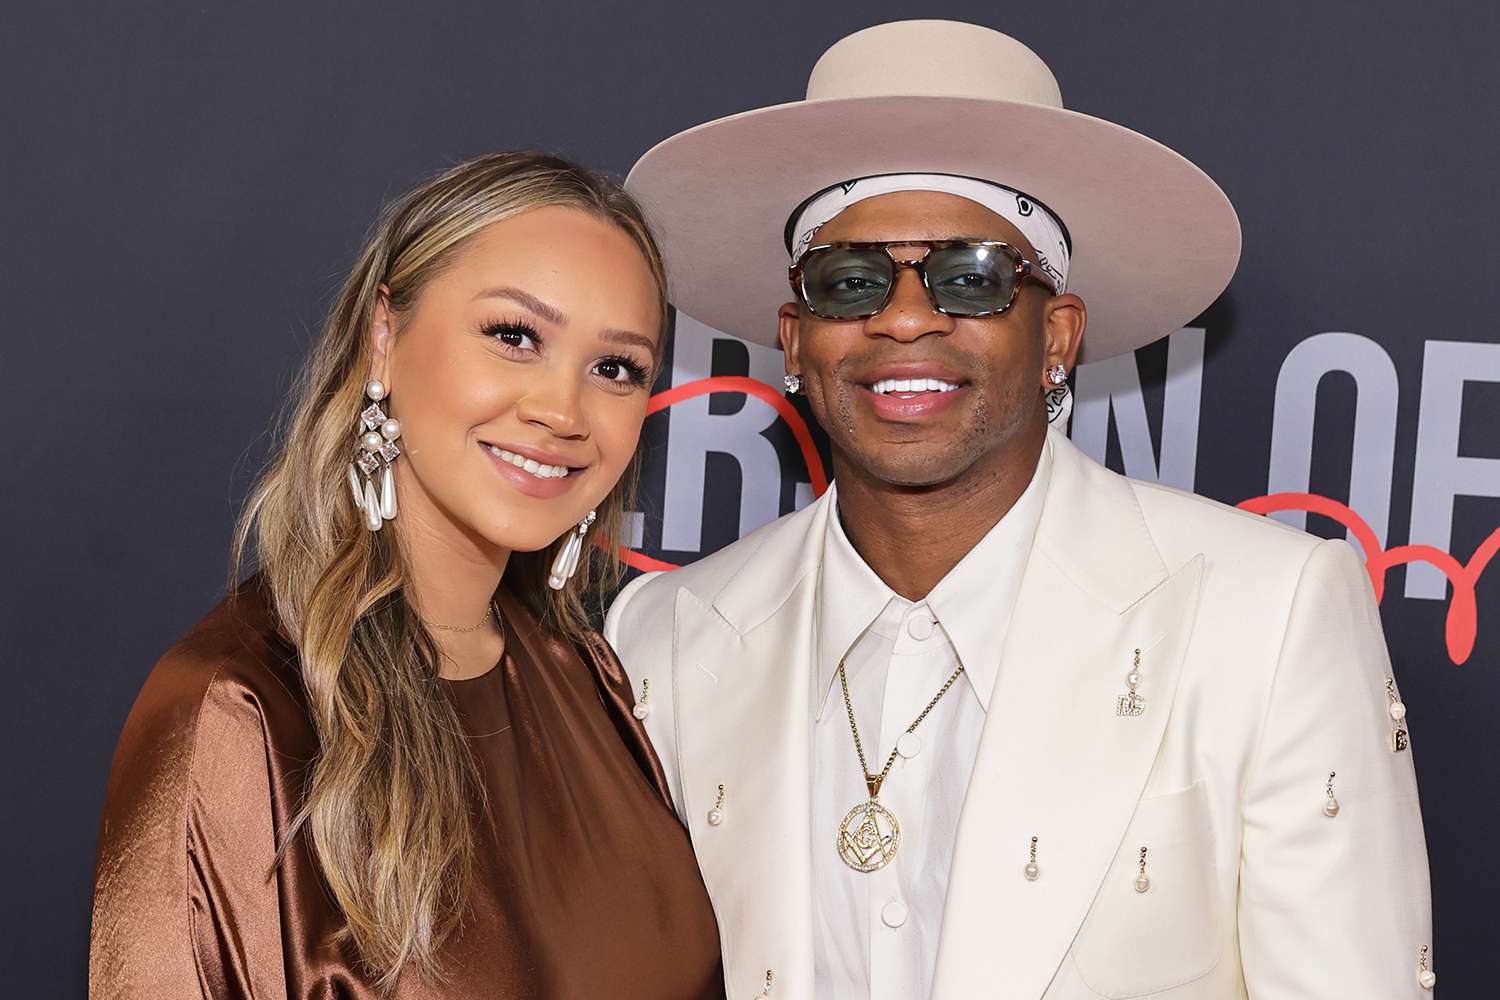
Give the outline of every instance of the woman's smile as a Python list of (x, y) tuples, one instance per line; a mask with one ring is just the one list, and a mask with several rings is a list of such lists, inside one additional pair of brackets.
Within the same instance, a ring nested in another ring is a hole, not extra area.
[(542, 499), (554, 498), (570, 490), (579, 480), (588, 467), (572, 467), (560, 457), (517, 446), (506, 448), (480, 441), (480, 448), (502, 477), (516, 490), (527, 496)]

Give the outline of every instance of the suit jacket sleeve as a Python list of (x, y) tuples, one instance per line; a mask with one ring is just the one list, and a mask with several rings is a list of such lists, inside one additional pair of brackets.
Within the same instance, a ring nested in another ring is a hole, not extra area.
[[(1321, 542), (1308, 557), (1296, 590), (1256, 750), (1244, 789), (1239, 911), (1240, 949), (1249, 996), (1255, 1000), (1316, 997), (1413, 998), (1431, 995), (1418, 984), (1418, 948), (1431, 942), (1430, 885), (1411, 749), (1394, 752), (1386, 681), (1393, 676), (1370, 581), (1351, 547), (1341, 539)], [(1335, 817), (1325, 815), (1325, 782), (1336, 771), (1333, 787), (1340, 809)]]
[(268, 877), (275, 853), (265, 739), (259, 712), (242, 687), (219, 679), (214, 664), (191, 652), (173, 651), (156, 666), (133, 707), (118, 744), (108, 785), (97, 856), (90, 957), (90, 996), (102, 1000), (150, 1000), (201, 997), (223, 1000), (287, 997), (276, 878)]

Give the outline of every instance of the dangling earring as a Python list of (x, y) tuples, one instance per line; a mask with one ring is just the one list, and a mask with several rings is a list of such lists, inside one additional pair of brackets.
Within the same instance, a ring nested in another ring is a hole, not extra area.
[[(356, 508), (365, 515), (365, 526), (372, 532), (378, 532), (386, 521), (395, 518), (398, 509), (393, 464), (402, 451), (394, 441), (401, 436), (401, 427), (398, 420), (386, 416), (379, 403), (388, 393), (382, 381), (372, 379), (365, 385), (365, 394), (371, 402), (360, 414), (356, 426), (357, 451), (355, 460), (347, 466), (347, 477)], [(379, 472), (379, 488), (377, 493), (375, 475)]]
[(786, 394), (795, 395), (800, 393), (802, 389), (802, 380), (800, 374), (790, 373), (786, 373), (783, 378)]
[(1054, 364), (1046, 370), (1046, 380), (1054, 387), (1043, 394), (1047, 412), (1047, 423), (1065, 430), (1072, 410), (1072, 394), (1067, 382), (1067, 369), (1061, 364)]
[(590, 510), (586, 516), (577, 526), (576, 530), (570, 533), (555, 557), (547, 583), (553, 590), (561, 590), (576, 571), (581, 559), (581, 552), (587, 530), (596, 520), (596, 510)]

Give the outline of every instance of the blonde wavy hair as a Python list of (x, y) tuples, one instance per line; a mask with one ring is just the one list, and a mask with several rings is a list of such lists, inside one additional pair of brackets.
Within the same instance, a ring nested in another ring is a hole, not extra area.
[[(342, 932), (381, 986), (388, 989), (409, 965), (436, 979), (439, 948), (460, 924), (475, 865), (471, 824), (480, 795), (477, 771), (455, 711), (439, 687), (437, 646), (404, 595), (408, 577), (397, 531), (369, 532), (351, 502), (345, 477), (370, 365), (369, 326), (384, 283), (395, 324), (471, 237), (493, 223), (543, 205), (576, 208), (617, 226), (634, 239), (656, 280), (665, 325), (666, 281), (659, 250), (635, 201), (611, 180), (550, 154), (505, 151), (480, 157), (451, 168), (388, 207), (369, 236), (302, 373), (279, 451), (247, 502), (235, 537), (233, 578), (242, 577), (249, 545), (287, 637), (295, 644), (319, 747), (304, 803), (291, 824), (280, 850), (304, 827), (324, 878), (347, 922)], [(510, 555), (505, 575), (508, 588), (549, 626), (577, 639), (590, 627), (586, 602), (596, 602), (620, 578), (617, 539), (638, 471), (638, 456), (600, 508), (596, 528), (610, 543), (586, 547), (571, 585), (557, 592), (544, 585), (556, 549)]]

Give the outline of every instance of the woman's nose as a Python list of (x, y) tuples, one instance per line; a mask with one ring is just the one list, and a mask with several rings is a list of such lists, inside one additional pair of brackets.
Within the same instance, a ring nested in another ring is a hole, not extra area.
[(555, 375), (538, 375), (517, 403), (517, 416), (524, 422), (543, 427), (557, 437), (575, 439), (588, 437), (588, 425), (581, 405), (580, 392), (581, 386), (576, 378), (570, 378), (559, 373)]

